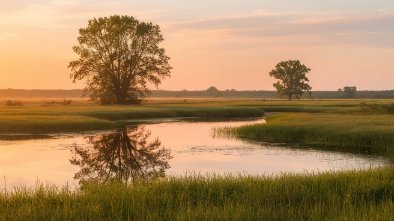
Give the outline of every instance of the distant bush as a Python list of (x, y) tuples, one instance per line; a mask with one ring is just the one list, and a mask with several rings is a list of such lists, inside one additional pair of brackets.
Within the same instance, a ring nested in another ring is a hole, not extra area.
[(368, 114), (394, 114), (394, 103), (388, 104), (375, 104), (377, 103), (371, 104), (367, 104), (363, 102), (363, 103), (360, 104), (360, 108), (361, 112)]
[(56, 102), (54, 100), (50, 101), (43, 100), (43, 102), (42, 106), (47, 107), (45, 106), (54, 105)]
[(65, 105), (70, 105), (72, 101), (71, 99), (63, 99), (63, 100), (62, 104)]
[(6, 106), (23, 106), (23, 105), (21, 101), (16, 101), (8, 100), (4, 102)]
[(46, 107), (52, 105), (58, 104), (65, 105), (70, 105), (72, 101), (71, 99), (63, 99), (63, 101), (60, 101), (58, 102), (54, 100), (50, 101), (43, 100), (43, 102), (41, 106)]

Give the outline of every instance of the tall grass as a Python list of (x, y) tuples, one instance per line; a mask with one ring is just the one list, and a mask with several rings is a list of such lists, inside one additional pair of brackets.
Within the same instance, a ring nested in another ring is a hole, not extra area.
[(375, 103), (371, 104), (368, 104), (363, 102), (363, 103), (360, 104), (360, 110), (362, 113), (373, 114), (394, 114), (394, 103), (386, 104), (383, 103), (379, 104)]
[(301, 146), (323, 149), (371, 154), (382, 154), (394, 158), (394, 116), (390, 115), (355, 115), (333, 114), (288, 113), (270, 115), (266, 120), (268, 123), (243, 126), (238, 128), (231, 128), (217, 129), (219, 133), (228, 133), (241, 138), (269, 142), (278, 143), (301, 144)]
[(229, 117), (249, 117), (264, 116), (264, 111), (257, 107), (243, 106), (235, 106), (227, 102), (211, 103), (213, 102), (189, 103), (161, 104), (159, 103), (134, 106), (108, 105), (108, 106), (94, 104), (88, 102), (63, 105), (56, 102), (52, 105), (42, 105), (41, 101), (30, 103), (26, 101), (26, 105), (20, 107), (0, 106), (0, 133), (36, 133), (41, 132), (43, 133), (65, 131), (80, 131), (87, 130), (108, 129), (120, 126), (117, 121), (123, 121), (136, 119), (153, 118), (186, 117), (226, 118)]
[(0, 132), (13, 133), (47, 133), (63, 131), (79, 131), (94, 130), (111, 129), (119, 126), (119, 124), (106, 120), (89, 117), (80, 116), (60, 115), (40, 115), (36, 116), (32, 115), (24, 115), (6, 116), (2, 115), (0, 118)]
[(137, 182), (129, 186), (120, 183), (90, 184), (75, 192), (71, 191), (67, 188), (60, 188), (50, 185), (45, 186), (41, 185), (34, 188), (17, 188), (12, 191), (0, 193), (0, 220), (390, 220), (394, 214), (394, 170), (390, 168), (367, 171), (339, 172), (333, 173), (297, 175), (287, 174), (277, 177), (270, 177), (246, 175), (201, 175), (195, 174), (178, 178), (172, 177), (162, 180)]
[[(187, 99), (186, 103), (184, 99), (158, 99), (156, 100), (149, 100), (142, 105), (134, 106), (112, 105), (99, 105), (85, 101), (74, 101), (65, 105), (66, 100), (56, 100), (50, 101), (51, 105), (43, 105), (42, 100), (23, 100), (23, 106), (14, 106), (0, 105), (0, 133), (19, 132), (44, 132), (75, 131), (112, 128), (118, 126), (112, 121), (119, 121), (146, 118), (189, 117), (227, 118), (229, 117), (255, 117), (264, 115), (264, 111), (271, 112), (290, 112), (327, 113), (347, 113), (360, 111), (360, 104), (361, 100), (305, 100), (293, 102), (278, 100), (269, 100), (251, 99), (247, 100), (239, 99)], [(376, 103), (376, 100), (362, 100), (367, 105)], [(384, 105), (389, 104), (390, 100), (379, 100)]]
[[(139, 181), (129, 185), (113, 182), (101, 184), (90, 183), (74, 191), (67, 187), (59, 187), (52, 185), (38, 185), (34, 187), (17, 187), (0, 193), (0, 221), (5, 220), (390, 220), (394, 215), (394, 167), (387, 167), (367, 171), (335, 172), (316, 174), (286, 174), (276, 177), (245, 175), (203, 175), (197, 174), (181, 177), (171, 177), (149, 181)], [(276, 101), (199, 101), (194, 103), (173, 101), (149, 103), (139, 106), (101, 106), (89, 103), (74, 102), (68, 105), (52, 105), (45, 107), (39, 104), (25, 102), (23, 107), (0, 106), (0, 132), (24, 132), (28, 133), (40, 131), (53, 132), (65, 130), (84, 130), (109, 128), (118, 126), (117, 120), (165, 117), (239, 117), (262, 116), (265, 110), (283, 112), (294, 111), (298, 113), (273, 114), (268, 117), (267, 124), (254, 125), (237, 128), (224, 129), (242, 138), (279, 143), (294, 143), (334, 150), (394, 156), (394, 115), (360, 115), (359, 101), (302, 101), (298, 102)]]

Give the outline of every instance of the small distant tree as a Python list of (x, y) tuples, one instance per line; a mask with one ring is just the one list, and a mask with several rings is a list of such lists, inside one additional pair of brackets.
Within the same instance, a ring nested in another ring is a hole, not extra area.
[(343, 89), (344, 94), (345, 92), (345, 97), (348, 98), (354, 98), (356, 97), (357, 89), (355, 86), (345, 86)]
[(214, 96), (217, 97), (221, 95), (220, 91), (216, 88), (216, 87), (212, 86), (206, 90), (210, 96)]
[(277, 89), (277, 93), (281, 96), (284, 95), (288, 97), (288, 100), (292, 100), (293, 97), (300, 98), (305, 91), (310, 92), (312, 88), (307, 82), (310, 80), (305, 75), (311, 70), (297, 60), (289, 60), (287, 61), (282, 61), (277, 64), (275, 68), (269, 72), (269, 76), (276, 78), (278, 81), (272, 85)]
[(160, 27), (151, 23), (141, 22), (133, 17), (116, 15), (112, 16), (90, 20), (86, 28), (79, 29), (78, 45), (73, 47), (74, 52), (79, 56), (79, 59), (70, 62), (68, 67), (71, 68), (71, 78), (74, 82), (78, 80), (86, 80), (85, 93), (89, 94), (91, 100), (104, 104), (126, 104), (139, 103), (146, 93), (150, 92), (147, 86), (148, 81), (157, 87), (163, 78), (170, 76), (171, 67), (168, 62), (170, 58), (165, 53), (165, 49), (159, 47), (159, 44), (164, 40), (160, 31)]

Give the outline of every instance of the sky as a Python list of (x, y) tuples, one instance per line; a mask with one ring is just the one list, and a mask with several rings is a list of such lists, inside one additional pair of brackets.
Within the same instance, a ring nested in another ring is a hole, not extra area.
[(12, 0), (0, 0), (0, 89), (10, 88), (19, 89), (78, 89), (83, 87), (83, 81), (72, 83), (70, 76), (71, 70), (67, 67), (70, 61), (78, 59), (71, 47), (77, 45), (78, 29), (87, 27), (88, 20), (100, 17), (108, 17), (115, 14), (132, 16), (141, 21), (150, 22), (159, 25), (165, 40), (160, 45), (171, 59), (169, 64), (173, 67), (170, 78), (163, 79), (158, 89), (169, 90), (204, 90), (213, 85), (220, 90), (232, 89), (241, 90), (274, 90), (272, 84), (276, 81), (268, 74), (280, 61), (291, 60), (298, 60), (312, 70), (307, 74), (312, 90), (336, 90), (345, 86), (356, 86), (358, 90), (394, 90), (394, 0), (277, 0), (273, 1), (263, 0), (146, 0), (142, 1), (130, 0)]

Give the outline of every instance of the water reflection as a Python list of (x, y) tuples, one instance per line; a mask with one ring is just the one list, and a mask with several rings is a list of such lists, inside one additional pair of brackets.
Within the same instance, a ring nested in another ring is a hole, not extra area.
[(80, 172), (75, 173), (74, 178), (81, 183), (88, 181), (103, 182), (109, 180), (118, 180), (125, 183), (134, 181), (140, 179), (150, 179), (156, 177), (164, 176), (166, 170), (170, 168), (168, 160), (172, 158), (170, 154), (170, 150), (161, 147), (161, 143), (158, 138), (148, 142), (151, 133), (142, 126), (130, 126), (119, 129), (115, 133), (93, 136), (89, 136), (85, 138), (89, 146), (83, 146), (75, 144), (71, 147), (72, 157), (70, 160), (71, 164), (81, 166)]
[[(212, 140), (212, 128), (231, 127), (257, 123), (262, 123), (262, 118), (251, 121), (205, 122), (174, 121), (142, 122), (137, 126), (111, 131), (88, 132), (81, 134), (48, 134), (52, 139), (26, 139), (14, 140), (11, 133), (6, 139), (0, 139), (0, 191), (6, 187), (12, 187), (21, 185), (34, 186), (38, 181), (51, 183), (61, 186), (66, 184), (71, 185), (86, 180), (102, 182), (106, 180), (116, 179), (125, 182), (131, 182), (136, 179), (142, 178), (149, 179), (155, 176), (169, 175), (182, 176), (191, 172), (224, 174), (231, 173), (244, 173), (260, 175), (279, 175), (283, 173), (296, 173), (367, 169), (389, 165), (388, 161), (381, 157), (314, 150), (293, 149), (267, 143), (258, 143), (218, 137)], [(165, 149), (161, 146), (171, 148), (171, 153)]]

